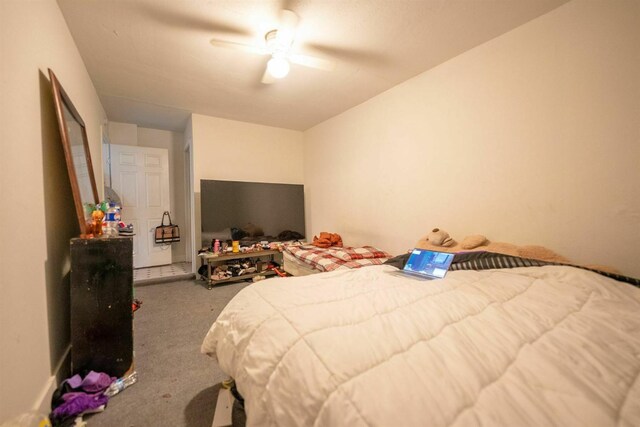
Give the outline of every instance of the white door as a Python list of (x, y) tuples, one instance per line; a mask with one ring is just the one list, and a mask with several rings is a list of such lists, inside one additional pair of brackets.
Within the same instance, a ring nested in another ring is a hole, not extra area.
[(134, 254), (133, 258), (134, 268), (171, 264), (171, 244), (155, 244), (154, 234), (155, 228), (161, 224), (163, 211), (170, 211), (168, 150), (166, 149), (119, 145), (111, 144), (111, 181), (112, 187), (122, 199), (122, 221), (128, 224), (132, 223), (134, 228)]

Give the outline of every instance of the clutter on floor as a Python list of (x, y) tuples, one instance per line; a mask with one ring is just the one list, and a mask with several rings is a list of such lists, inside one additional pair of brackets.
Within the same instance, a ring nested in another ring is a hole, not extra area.
[(120, 379), (112, 377), (105, 373), (90, 371), (84, 378), (77, 374), (63, 381), (52, 395), (50, 421), (54, 427), (80, 426), (85, 424), (81, 417), (85, 415), (104, 411), (110, 398), (123, 390), (138, 381), (136, 371)]

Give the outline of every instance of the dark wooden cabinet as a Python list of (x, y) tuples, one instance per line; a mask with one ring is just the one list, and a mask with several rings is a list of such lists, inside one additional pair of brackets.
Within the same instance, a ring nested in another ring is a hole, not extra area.
[(71, 374), (84, 373), (90, 370), (107, 373), (112, 376), (121, 377), (133, 364), (133, 316), (132, 311), (133, 289), (133, 237), (115, 237), (94, 239), (72, 239), (70, 244), (71, 266), (70, 314), (71, 328)]

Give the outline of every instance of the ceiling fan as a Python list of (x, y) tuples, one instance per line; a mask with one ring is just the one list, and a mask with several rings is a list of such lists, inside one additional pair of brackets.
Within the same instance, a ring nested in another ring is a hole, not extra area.
[(246, 51), (247, 52), (262, 55), (270, 55), (271, 59), (268, 62), (261, 81), (264, 85), (273, 83), (278, 79), (286, 77), (290, 70), (290, 63), (312, 68), (329, 71), (335, 69), (335, 62), (331, 60), (292, 52), (292, 47), (299, 19), (297, 15), (291, 10), (283, 9), (280, 15), (280, 22), (278, 27), (267, 32), (264, 37), (264, 45), (254, 45), (215, 39), (211, 39), (210, 42), (213, 46), (229, 48)]

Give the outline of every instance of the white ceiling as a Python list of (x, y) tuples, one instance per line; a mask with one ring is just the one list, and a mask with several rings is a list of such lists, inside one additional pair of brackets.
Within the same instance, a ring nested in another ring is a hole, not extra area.
[[(292, 129), (305, 130), (461, 53), (525, 23), (563, 4), (568, 0), (303, 0), (299, 1), (239, 0), (57, 0), (60, 6), (110, 120), (133, 123), (146, 127), (182, 131), (190, 112)], [(245, 43), (261, 43), (265, 32), (276, 27), (279, 11), (282, 7), (293, 10), (301, 17), (294, 48), (298, 52), (333, 58), (337, 61), (336, 70), (328, 72), (293, 65), (289, 76), (270, 86), (260, 82), (268, 57), (212, 46), (208, 41), (213, 38)]]

